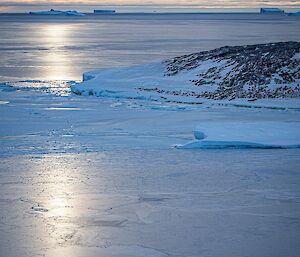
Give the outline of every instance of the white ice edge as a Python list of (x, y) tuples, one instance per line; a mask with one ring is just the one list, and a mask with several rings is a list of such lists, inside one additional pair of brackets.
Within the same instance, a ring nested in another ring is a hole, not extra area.
[[(167, 91), (192, 91), (198, 93), (206, 91), (215, 90), (214, 85), (197, 87), (191, 83), (191, 79), (195, 78), (198, 73), (206, 70), (216, 65), (222, 65), (212, 60), (204, 62), (197, 68), (187, 71), (183, 71), (174, 76), (164, 76), (164, 69), (165, 67), (163, 63), (154, 63), (128, 67), (109, 68), (85, 72), (81, 83), (71, 86), (72, 92), (85, 96), (92, 95), (100, 97), (105, 97), (123, 99), (136, 99), (165, 102), (170, 102), (190, 104), (195, 104), (218, 105), (251, 108), (291, 109), (300, 110), (300, 98), (294, 98), (259, 99), (255, 101), (249, 101), (249, 99), (219, 100), (214, 100), (181, 95), (162, 94), (153, 90), (147, 91), (147, 89), (157, 89)], [(274, 85), (269, 86), (274, 88)], [(144, 90), (139, 90), (140, 87)]]
[(194, 134), (195, 140), (193, 140), (184, 144), (175, 145), (176, 148), (185, 149), (217, 149), (234, 148), (238, 149), (251, 148), (259, 148), (263, 149), (278, 148), (300, 148), (300, 124), (297, 122), (273, 122), (262, 121), (258, 122), (208, 122), (200, 125), (195, 129)]
[(300, 148), (300, 144), (285, 145), (267, 144), (260, 144), (251, 142), (237, 141), (216, 141), (202, 140), (204, 141), (198, 140), (194, 140), (184, 144), (180, 144), (174, 145), (175, 148), (182, 149), (251, 149), (249, 148), (258, 149), (289, 149)]

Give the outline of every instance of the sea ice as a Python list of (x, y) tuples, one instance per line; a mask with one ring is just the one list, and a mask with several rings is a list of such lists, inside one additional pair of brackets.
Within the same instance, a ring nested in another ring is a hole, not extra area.
[(170, 144), (184, 143), (191, 139), (194, 127), (196, 144), (235, 146), (248, 142), (251, 147), (263, 144), (299, 144), (299, 112), (295, 110), (255, 109), (216, 105), (208, 107), (205, 103), (196, 109), (181, 110), (182, 104), (130, 100), (102, 99), (94, 97), (79, 97), (74, 94), (63, 96), (42, 89), (32, 82), (33, 88), (20, 86), (14, 91), (4, 90), (0, 87), (1, 99), (10, 102), (0, 106), (1, 111), (0, 130), (1, 139), (0, 220), (0, 241), (1, 256), (28, 257), (40, 255), (49, 257), (62, 256), (82, 257), (95, 256), (127, 257), (132, 256), (167, 256), (171, 257), (186, 256), (242, 256), (246, 253), (248, 257), (282, 256), (293, 257), (300, 252), (299, 239), (299, 149), (269, 150), (208, 150), (203, 151), (170, 149)]
[(269, 122), (265, 121), (247, 122), (206, 122), (197, 127), (194, 132), (195, 140), (194, 140), (182, 145), (177, 145), (174, 147), (185, 149), (192, 149), (196, 148), (203, 149), (214, 149), (235, 148), (239, 149), (244, 148), (300, 148), (300, 124), (297, 122)]

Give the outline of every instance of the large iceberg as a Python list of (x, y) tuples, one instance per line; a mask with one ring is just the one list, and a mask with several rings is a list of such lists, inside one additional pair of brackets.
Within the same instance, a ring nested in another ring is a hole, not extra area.
[(73, 16), (82, 16), (86, 15), (75, 10), (63, 11), (51, 9), (50, 11), (45, 11), (31, 12), (28, 14), (41, 15), (56, 15)]

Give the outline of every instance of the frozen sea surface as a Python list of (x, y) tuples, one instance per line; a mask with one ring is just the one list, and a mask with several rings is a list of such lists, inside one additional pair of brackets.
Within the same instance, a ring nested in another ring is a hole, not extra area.
[(194, 138), (193, 131), (200, 124), (219, 124), (231, 122), (267, 122), (300, 123), (300, 111), (292, 110), (245, 108), (230, 106), (199, 106), (193, 109), (180, 109), (178, 105), (145, 101), (77, 96), (67, 92), (58, 94), (56, 89), (67, 87), (59, 82), (49, 85), (50, 90), (45, 90), (48, 82), (28, 82), (5, 84), (0, 87), (0, 109), (1, 113), (0, 130), (1, 139), (0, 157), (0, 239), (1, 257), (62, 256), (82, 257), (97, 256), (127, 256), (217, 257), (247, 256), (251, 257), (280, 256), (297, 257), (300, 253), (300, 174), (299, 149), (180, 149), (172, 148), (172, 144), (183, 144)]
[(299, 149), (174, 149), (173, 144), (185, 144), (194, 139), (194, 132), (202, 124), (219, 127), (223, 124), (249, 123), (300, 124), (299, 109), (287, 108), (245, 108), (243, 103), (194, 105), (75, 95), (68, 88), (81, 78), (82, 72), (97, 68), (121, 66), (159, 61), (163, 58), (222, 46), (288, 40), (299, 40), (299, 19), (295, 17), (276, 17), (253, 15), (124, 15), (111, 16), (87, 16), (76, 19), (61, 18), (44, 19), (21, 15), (0, 15), (0, 80), (9, 82), (0, 84), (0, 257), (29, 257), (36, 256), (59, 257), (145, 257), (153, 256), (190, 257), (283, 257), (298, 257), (300, 253), (300, 172)]

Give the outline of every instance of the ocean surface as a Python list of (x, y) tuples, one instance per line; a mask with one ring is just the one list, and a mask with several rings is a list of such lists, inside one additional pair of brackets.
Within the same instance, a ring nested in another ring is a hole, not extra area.
[(156, 62), (166, 58), (193, 52), (207, 50), (226, 45), (239, 45), (294, 40), (299, 41), (300, 18), (277, 15), (242, 14), (130, 14), (122, 14), (108, 15), (87, 15), (83, 17), (61, 17), (35, 16), (24, 14), (0, 14), (0, 81), (39, 80), (80, 80), (84, 71), (102, 68)]

